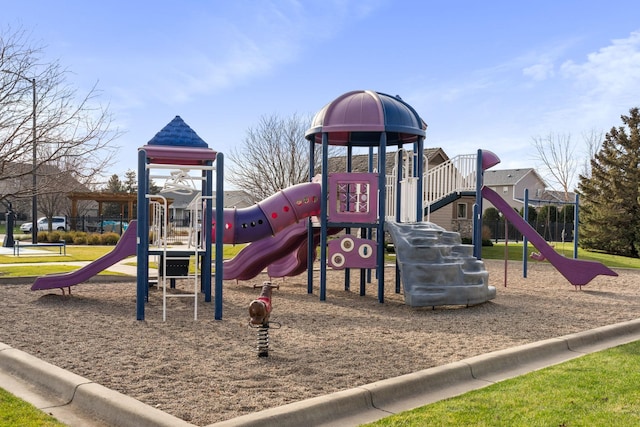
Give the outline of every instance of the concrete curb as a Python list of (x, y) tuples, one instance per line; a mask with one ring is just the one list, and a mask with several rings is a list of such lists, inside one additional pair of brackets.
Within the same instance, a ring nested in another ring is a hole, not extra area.
[(335, 426), (356, 425), (377, 420), (383, 417), (450, 397), (528, 372), (578, 357), (588, 353), (640, 339), (640, 319), (630, 321), (494, 352), (445, 365), (373, 383), (356, 388), (298, 402), (213, 424), (206, 427), (258, 427)]
[(65, 408), (66, 412), (81, 412), (80, 419), (99, 420), (96, 424), (129, 427), (150, 427), (154, 426), (179, 427), (195, 427), (193, 425), (123, 394), (119, 393), (35, 357), (29, 354), (0, 343), (0, 370), (21, 380), (25, 381), (32, 387), (40, 389), (46, 396), (43, 400), (45, 406), (38, 408), (57, 416), (53, 408), (60, 407)]

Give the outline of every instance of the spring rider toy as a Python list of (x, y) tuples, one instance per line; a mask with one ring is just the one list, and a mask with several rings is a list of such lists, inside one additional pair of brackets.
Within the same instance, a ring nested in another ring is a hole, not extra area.
[[(273, 289), (279, 289), (279, 285), (275, 285), (270, 282), (264, 282), (262, 285), (254, 284), (252, 288), (261, 288), (261, 292), (258, 298), (252, 301), (249, 306), (249, 326), (258, 329), (257, 334), (257, 347), (258, 357), (268, 357), (269, 345), (269, 329), (271, 327), (269, 320), (272, 309), (271, 299)], [(276, 329), (281, 326), (277, 323)]]

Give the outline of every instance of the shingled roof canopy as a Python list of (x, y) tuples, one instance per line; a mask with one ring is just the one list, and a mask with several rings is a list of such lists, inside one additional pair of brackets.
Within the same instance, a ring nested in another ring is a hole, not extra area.
[(425, 136), (426, 125), (412, 107), (397, 96), (393, 97), (382, 93), (370, 91), (353, 91), (344, 94), (325, 106), (315, 115), (310, 128), (306, 132), (305, 137), (309, 140), (314, 140), (318, 144), (322, 143), (322, 133), (328, 133), (328, 145), (347, 145), (364, 147), (375, 146), (379, 144), (381, 132), (387, 132), (387, 145), (397, 145), (415, 142), (418, 138)]
[(177, 116), (162, 129), (144, 146), (139, 149), (146, 151), (147, 158), (151, 163), (160, 164), (195, 165), (203, 165), (210, 161), (214, 161), (216, 157), (216, 151), (209, 148), (207, 143), (203, 140), (182, 120), (180, 116)]

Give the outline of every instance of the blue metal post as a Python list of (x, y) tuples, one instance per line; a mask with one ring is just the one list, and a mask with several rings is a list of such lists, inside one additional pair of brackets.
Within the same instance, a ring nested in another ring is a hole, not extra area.
[[(215, 267), (214, 316), (215, 320), (221, 320), (223, 312), (223, 242), (224, 220), (223, 212), (224, 210), (224, 155), (221, 153), (216, 153), (216, 209), (215, 248)], [(209, 199), (207, 206), (209, 224), (212, 220), (211, 215), (212, 210), (211, 200)], [(207, 239), (207, 245), (211, 247), (211, 234), (209, 231)]]
[[(307, 249), (308, 253), (307, 260), (307, 290), (308, 294), (313, 294), (313, 266), (314, 258), (312, 255), (315, 250), (313, 226), (310, 218), (308, 221), (308, 228)], [(309, 156), (310, 160), (309, 169), (309, 182), (312, 182), (314, 176), (315, 156), (315, 135), (312, 135), (312, 137), (309, 141)]]
[(423, 190), (424, 160), (424, 138), (420, 136), (417, 142), (418, 148), (417, 159), (417, 197), (417, 209), (416, 222), (422, 222), (424, 217), (423, 194)]
[(482, 198), (483, 175), (482, 164), (482, 151), (480, 148), (477, 152), (476, 165), (476, 202), (474, 206), (474, 221), (473, 225), (474, 235), (473, 241), (474, 247), (474, 256), (478, 259), (482, 258)]
[[(211, 198), (212, 194), (212, 186), (213, 176), (212, 171), (210, 169), (203, 171), (205, 179), (202, 185), (202, 195), (205, 201), (203, 220), (203, 225), (201, 229), (204, 235), (200, 236), (201, 242), (204, 242), (205, 251), (202, 258), (201, 273), (202, 286), (205, 297), (205, 302), (211, 302), (212, 295), (211, 278), (212, 274), (211, 270), (212, 254), (211, 248), (212, 242), (211, 230), (212, 220), (212, 202)], [(212, 166), (212, 162), (208, 162), (206, 166)], [(196, 262), (200, 261), (198, 258)]]
[[(347, 149), (346, 170), (347, 174), (352, 172), (352, 162), (353, 148), (351, 144), (348, 144)], [(349, 292), (350, 288), (350, 282), (351, 272), (350, 268), (345, 268), (344, 275), (344, 290)], [(351, 229), (352, 228), (348, 227), (344, 229), (346, 234), (351, 234)], [(349, 200), (347, 197), (347, 205), (349, 205)]]
[(378, 188), (379, 194), (377, 240), (377, 268), (378, 290), (378, 302), (384, 303), (384, 232), (386, 197), (386, 152), (387, 136), (386, 132), (381, 132), (378, 153), (378, 165), (379, 181)]
[[(528, 253), (528, 238), (523, 234), (523, 278), (527, 278)], [(529, 193), (528, 189), (525, 189), (524, 194), (524, 205), (523, 218), (528, 224), (528, 211)]]
[(326, 301), (326, 282), (327, 276), (326, 272), (327, 250), (327, 213), (328, 209), (327, 204), (328, 180), (328, 134), (325, 132), (322, 133), (322, 166), (321, 205), (320, 222), (321, 226), (320, 243), (320, 301)]
[[(397, 172), (395, 184), (395, 190), (396, 202), (395, 207), (396, 211), (395, 220), (397, 222), (401, 222), (401, 200), (402, 188), (401, 181), (404, 171), (403, 159), (404, 151), (401, 144), (400, 146), (399, 144), (396, 168)], [(395, 268), (395, 290), (396, 294), (401, 292), (400, 285), (401, 278), (398, 260), (396, 255)], [(415, 173), (415, 166), (413, 171), (411, 171)], [(386, 194), (386, 188), (385, 191)]]
[(143, 150), (138, 150), (138, 183), (137, 206), (137, 246), (136, 250), (137, 256), (137, 281), (136, 306), (137, 320), (145, 320), (145, 303), (149, 285), (148, 274), (148, 248), (149, 244), (148, 225), (148, 202), (146, 199), (148, 184), (146, 168), (147, 161), (146, 152)]
[(577, 192), (575, 196), (574, 220), (574, 244), (573, 255), (574, 259), (578, 259), (578, 244), (579, 210), (579, 195)]

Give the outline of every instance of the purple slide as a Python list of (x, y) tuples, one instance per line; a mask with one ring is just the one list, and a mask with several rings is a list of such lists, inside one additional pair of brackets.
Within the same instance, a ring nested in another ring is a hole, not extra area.
[(496, 192), (485, 186), (482, 189), (482, 196), (493, 204), (540, 252), (572, 285), (577, 286), (585, 285), (598, 275), (602, 275), (617, 276), (618, 274), (599, 262), (574, 259), (565, 257), (555, 251), (510, 205)]
[(69, 287), (83, 282), (96, 275), (110, 266), (128, 257), (136, 254), (137, 230), (137, 221), (131, 221), (127, 229), (121, 237), (113, 250), (89, 264), (73, 272), (61, 274), (55, 274), (44, 276), (37, 278), (30, 290), (42, 290)]
[[(308, 260), (308, 249), (307, 245), (308, 239), (306, 234), (304, 240), (299, 244), (298, 248), (268, 266), (268, 275), (271, 277), (276, 277), (295, 276), (300, 274), (307, 270)], [(314, 229), (314, 248), (318, 247), (320, 240), (320, 229)], [(334, 235), (343, 230), (340, 228), (330, 228), (328, 231), (328, 235)], [(317, 250), (312, 253), (313, 260), (317, 255)]]
[(288, 227), (274, 236), (267, 237), (250, 244), (243, 249), (231, 260), (224, 262), (223, 271), (223, 276), (225, 280), (249, 280), (256, 276), (268, 266), (293, 252), (303, 244), (307, 239), (307, 221), (301, 221)]

